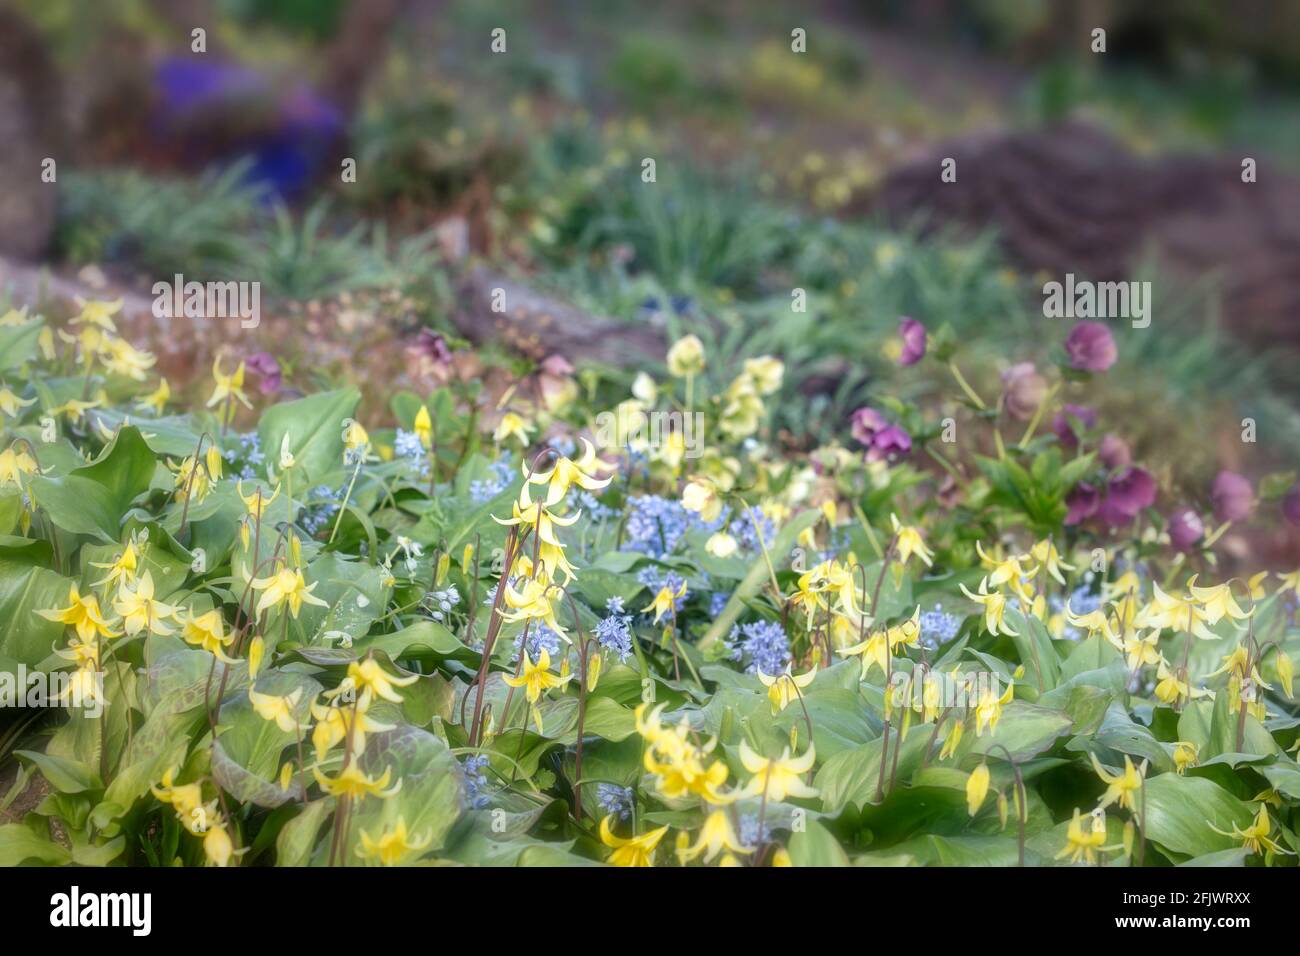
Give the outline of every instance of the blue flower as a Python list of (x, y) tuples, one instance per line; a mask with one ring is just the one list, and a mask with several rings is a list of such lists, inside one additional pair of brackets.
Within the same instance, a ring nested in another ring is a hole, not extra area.
[(489, 477), (482, 479), (477, 479), (470, 482), (469, 493), (472, 500), (476, 503), (483, 503), (497, 496), (508, 486), (512, 478), (512, 469), (510, 460), (507, 455), (502, 457), (488, 466)]
[(415, 432), (398, 428), (396, 434), (394, 445), (394, 456), (399, 459), (404, 459), (417, 476), (424, 477), (429, 473), (429, 464), (424, 446)]
[(597, 784), (597, 800), (606, 815), (614, 815), (617, 819), (624, 820), (630, 819), (635, 801), (635, 795), (632, 788), (603, 782)]
[(485, 809), (490, 803), (490, 797), (487, 791), (488, 783), (485, 771), (488, 765), (488, 757), (484, 755), (471, 755), (464, 758), (463, 765), (466, 784), (466, 800), (471, 809)]
[[(561, 638), (558, 633), (545, 624), (538, 623), (537, 625), (528, 629), (527, 655), (530, 660), (537, 661), (543, 648), (553, 660), (559, 653)], [(523, 639), (523, 631), (514, 640), (515, 655), (511, 660), (517, 660), (518, 651)]]
[(788, 638), (779, 622), (762, 620), (733, 627), (726, 644), (732, 651), (732, 659), (746, 662), (746, 673), (761, 672), (771, 676), (781, 673), (791, 660)]
[(961, 618), (956, 615), (944, 612), (941, 606), (937, 602), (932, 610), (923, 613), (920, 617), (921, 640), (925, 647), (932, 650), (954, 638), (961, 626)]
[(622, 597), (614, 597), (609, 599), (606, 606), (609, 615), (598, 622), (594, 629), (594, 634), (603, 649), (607, 652), (618, 655), (620, 661), (625, 660), (632, 650), (632, 638), (630, 627), (632, 616), (624, 613)]

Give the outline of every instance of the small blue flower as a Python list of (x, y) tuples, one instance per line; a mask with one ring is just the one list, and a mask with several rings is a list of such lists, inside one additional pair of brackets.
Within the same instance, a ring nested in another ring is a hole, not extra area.
[(630, 819), (635, 801), (635, 794), (632, 788), (603, 782), (597, 784), (597, 800), (606, 815), (614, 815), (617, 819), (624, 820)]
[(623, 601), (621, 597), (614, 597), (609, 599), (606, 607), (609, 615), (598, 622), (594, 629), (594, 634), (601, 646), (606, 652), (618, 655), (620, 661), (624, 661), (632, 651), (632, 635), (629, 627), (633, 616), (623, 613)]
[(471, 755), (464, 758), (463, 765), (466, 784), (466, 800), (470, 808), (478, 810), (487, 808), (490, 803), (486, 770), (488, 766), (488, 757), (484, 755)]
[(746, 662), (745, 669), (747, 673), (761, 672), (770, 676), (780, 674), (790, 662), (789, 641), (779, 622), (761, 620), (744, 625), (734, 626), (727, 641), (727, 646), (732, 650), (732, 659)]

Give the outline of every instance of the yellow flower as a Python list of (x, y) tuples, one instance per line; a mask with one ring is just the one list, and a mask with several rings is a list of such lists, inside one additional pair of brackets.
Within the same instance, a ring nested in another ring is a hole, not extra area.
[(236, 852), (231, 838), (223, 823), (219, 820), (209, 827), (204, 836), (203, 847), (207, 863), (216, 867), (226, 867)]
[(513, 583), (507, 580), (505, 585), (506, 589), (503, 598), (505, 605), (512, 609), (511, 611), (497, 610), (503, 621), (511, 623), (528, 619), (535, 619), (543, 622), (567, 642), (572, 643), (556, 616), (550, 595), (552, 590), (559, 591), (555, 586), (550, 585), (544, 572), (537, 576), (525, 579), (522, 592), (515, 588)]
[(22, 487), (22, 476), (38, 473), (38, 467), (34, 458), (27, 451), (16, 451), (11, 447), (0, 453), (0, 487), (11, 484)]
[(1269, 835), (1272, 828), (1266, 805), (1261, 803), (1258, 812), (1250, 825), (1243, 829), (1234, 823), (1231, 831), (1223, 831), (1207, 821), (1207, 825), (1217, 833), (1240, 840), (1244, 848), (1254, 854), (1266, 851), (1268, 856), (1279, 853), (1291, 856), (1291, 851), (1286, 850)]
[(940, 760), (944, 760), (953, 755), (959, 745), (964, 733), (964, 721), (960, 720), (955, 720), (952, 725), (943, 745), (940, 754)]
[(615, 851), (607, 858), (610, 864), (621, 867), (652, 867), (656, 848), (669, 828), (664, 826), (641, 835), (628, 838), (620, 838), (613, 833), (610, 826), (611, 814), (602, 819), (600, 830), (601, 842)]
[(421, 405), (414, 421), (413, 430), (424, 448), (429, 450), (432, 445), (432, 421), (427, 406)]
[(683, 377), (700, 373), (705, 366), (705, 355), (703, 345), (699, 338), (691, 333), (674, 342), (667, 354), (667, 364), (669, 372), (675, 377)]
[(988, 632), (993, 635), (1003, 634), (1009, 636), (1019, 636), (1004, 621), (1007, 600), (1005, 595), (997, 591), (990, 593), (987, 589), (989, 579), (986, 577), (981, 580), (978, 593), (971, 592), (964, 584), (959, 585), (962, 592), (971, 600), (984, 606), (985, 625)]
[(155, 364), (155, 356), (151, 353), (134, 348), (131, 344), (123, 339), (107, 336), (104, 340), (101, 353), (105, 368), (110, 372), (130, 378), (136, 381), (144, 381), (148, 370)]
[(359, 802), (372, 795), (384, 799), (388, 799), (400, 791), (402, 784), (400, 778), (392, 788), (386, 789), (392, 777), (391, 767), (385, 769), (382, 775), (377, 778), (365, 775), (354, 760), (334, 778), (326, 777), (318, 767), (313, 767), (313, 776), (325, 792), (337, 797), (347, 796), (355, 799)]
[(174, 779), (179, 768), (171, 767), (164, 772), (160, 786), (151, 786), (151, 791), (158, 800), (173, 807), (178, 821), (192, 833), (198, 834), (204, 816), (196, 811), (205, 807), (203, 802), (200, 783), (174, 784)]
[(1211, 692), (1198, 688), (1192, 688), (1188, 682), (1169, 669), (1167, 663), (1162, 659), (1159, 663), (1157, 669), (1157, 682), (1154, 692), (1155, 697), (1163, 703), (1175, 706), (1182, 702), (1200, 697), (1211, 696)]
[(771, 356), (762, 356), (744, 361), (744, 371), (754, 382), (759, 393), (763, 395), (770, 395), (779, 390), (783, 382), (784, 366), (781, 361)]
[(212, 407), (229, 400), (237, 400), (248, 408), (253, 407), (243, 391), (245, 375), (245, 362), (239, 362), (234, 372), (228, 375), (221, 372), (219, 354), (213, 361), (212, 373), (215, 384), (214, 389), (207, 402), (207, 407)]
[(73, 421), (79, 422), (84, 416), (87, 411), (100, 406), (100, 400), (88, 401), (70, 399), (61, 405), (48, 410), (51, 415), (65, 414)]
[(1195, 585), (1196, 575), (1188, 580), (1187, 589), (1195, 600), (1201, 603), (1204, 621), (1211, 627), (1226, 616), (1236, 620), (1243, 620), (1253, 615), (1253, 610), (1249, 612), (1243, 611), (1237, 604), (1229, 586), (1225, 583), (1210, 587), (1200, 587)]
[(1008, 683), (1007, 687), (1001, 697), (995, 697), (994, 692), (988, 687), (983, 687), (975, 709), (977, 737), (981, 737), (986, 726), (993, 733), (1000, 719), (1002, 707), (1013, 699), (1014, 693), (1014, 683)]
[(698, 796), (711, 804), (724, 805), (735, 799), (735, 795), (721, 790), (728, 776), (728, 767), (720, 760), (715, 760), (705, 768), (704, 762), (716, 745), (716, 737), (701, 747), (692, 742), (690, 728), (685, 718), (675, 728), (665, 728), (659, 719), (665, 705), (661, 704), (647, 715), (647, 704), (641, 704), (635, 712), (635, 725), (638, 732), (648, 743), (643, 759), (645, 770), (657, 777), (657, 787), (660, 794), (669, 800), (692, 795)]
[(134, 540), (130, 540), (127, 544), (122, 553), (112, 562), (103, 563), (99, 562), (90, 562), (92, 566), (107, 569), (109, 573), (101, 580), (94, 583), (96, 587), (106, 585), (110, 587), (116, 586), (121, 583), (128, 583), (134, 581), (138, 566), (138, 558), (135, 548)]
[(0, 381), (0, 411), (10, 417), (16, 417), (20, 409), (35, 404), (36, 398), (21, 399), (4, 383)]
[(733, 536), (725, 532), (716, 532), (706, 541), (705, 549), (708, 554), (718, 558), (725, 558), (735, 554), (738, 549), (738, 543)]
[(516, 437), (522, 445), (527, 446), (529, 442), (528, 426), (522, 417), (515, 412), (507, 411), (503, 415), (492, 435), (494, 441), (500, 443), (512, 436)]
[(1177, 741), (1174, 746), (1173, 759), (1178, 775), (1184, 774), (1187, 768), (1196, 766), (1198, 762), (1198, 749), (1195, 743), (1186, 741)]
[(152, 409), (156, 415), (161, 415), (167, 402), (171, 396), (171, 390), (167, 379), (163, 377), (154, 391), (137, 402), (137, 407), (143, 410)]
[(1279, 588), (1279, 593), (1286, 590), (1290, 590), (1300, 597), (1300, 569), (1289, 573), (1277, 573), (1278, 579), (1282, 582)]
[(683, 598), (687, 589), (685, 581), (674, 593), (668, 585), (662, 586), (649, 605), (642, 609), (642, 613), (646, 613), (652, 610), (655, 611), (654, 623), (658, 624), (664, 614), (675, 610), (675, 604), (676, 600)]
[[(364, 690), (351, 704), (337, 705), (324, 705), (313, 703), (310, 709), (312, 717), (317, 721), (312, 733), (312, 742), (318, 760), (323, 760), (328, 751), (337, 744), (350, 738), (350, 748), (354, 756), (360, 757), (365, 751), (367, 734), (384, 732), (394, 729), (396, 725), (380, 722), (371, 717), (368, 712), (373, 699), (370, 692)], [(340, 696), (350, 688), (346, 680), (334, 696)]]
[(413, 839), (409, 836), (404, 818), (399, 816), (396, 823), (391, 829), (386, 827), (377, 838), (372, 838), (363, 828), (359, 832), (361, 844), (356, 851), (358, 856), (366, 860), (375, 860), (384, 866), (394, 866), (399, 864), (408, 854), (426, 849), (432, 843), (432, 831)]
[(705, 523), (715, 522), (720, 516), (723, 503), (712, 483), (708, 479), (694, 478), (686, 484), (682, 492), (681, 501), (684, 508), (698, 514)]
[(541, 648), (539, 657), (536, 663), (530, 660), (526, 648), (522, 651), (524, 664), (522, 672), (519, 676), (507, 675), (502, 678), (511, 687), (524, 687), (526, 698), (532, 709), (532, 715), (539, 734), (543, 732), (541, 713), (536, 704), (543, 692), (551, 688), (562, 687), (572, 679), (571, 673), (561, 676), (550, 673), (550, 656), (546, 648)]
[(157, 635), (168, 635), (173, 633), (172, 628), (163, 622), (174, 617), (178, 608), (154, 599), (155, 588), (151, 573), (146, 570), (133, 584), (123, 583), (114, 602), (114, 610), (123, 620), (125, 634), (133, 636), (144, 630)]
[(376, 660), (368, 658), (360, 662), (353, 662), (349, 665), (348, 676), (354, 680), (356, 686), (362, 690), (369, 689), (377, 696), (393, 703), (401, 703), (403, 698), (393, 687), (406, 687), (419, 680), (419, 675), (411, 674), (405, 677), (396, 677), (385, 672)]
[(69, 587), (69, 606), (61, 609), (37, 610), (36, 613), (49, 620), (74, 626), (78, 637), (82, 643), (93, 643), (96, 637), (112, 638), (119, 636), (120, 632), (113, 631), (101, 613), (97, 597), (93, 594), (81, 596), (75, 583)]
[(604, 478), (595, 477), (594, 472), (598, 470), (612, 473), (617, 466), (598, 458), (594, 446), (585, 438), (580, 438), (584, 453), (575, 461), (559, 455), (549, 469), (529, 474), (526, 464), (523, 468), (528, 484), (548, 485), (544, 505), (548, 508), (558, 504), (564, 497), (571, 486), (575, 485), (590, 492), (606, 488), (612, 480), (612, 474)]
[(1105, 815), (1099, 811), (1092, 815), (1091, 825), (1085, 831), (1079, 809), (1075, 808), (1067, 832), (1067, 844), (1055, 857), (1059, 860), (1069, 855), (1071, 863), (1078, 863), (1081, 859), (1088, 864), (1096, 864), (1098, 852), (1105, 849), (1106, 830)]
[(788, 663), (784, 672), (775, 676), (769, 676), (759, 669), (757, 675), (761, 683), (769, 689), (769, 700), (773, 716), (785, 710), (793, 700), (801, 696), (801, 691), (812, 683), (816, 675), (816, 668), (800, 675), (793, 675)]
[(993, 572), (987, 578), (990, 585), (996, 588), (1010, 581), (1014, 587), (1020, 584), (1024, 579), (1033, 577), (1036, 573), (1037, 569), (1024, 570), (1021, 566), (1021, 562), (1027, 555), (1014, 555), (1004, 558), (999, 558), (989, 555), (983, 550), (981, 542), (976, 541), (976, 549), (983, 564)]
[(705, 863), (710, 862), (725, 850), (735, 853), (748, 854), (753, 849), (742, 844), (733, 827), (728, 813), (720, 808), (709, 813), (695, 843), (678, 847), (677, 854), (680, 862), (685, 865), (693, 861), (703, 853)]
[(185, 619), (181, 634), (183, 640), (213, 654), (226, 663), (234, 663), (224, 652), (224, 648), (233, 643), (234, 635), (225, 633), (224, 623), (220, 610), (215, 608), (199, 616), (188, 615)]
[[(1129, 755), (1124, 754), (1124, 771), (1119, 774), (1108, 773), (1099, 762), (1095, 754), (1089, 754), (1095, 771), (1101, 780), (1109, 786), (1099, 801), (1099, 807), (1103, 809), (1117, 803), (1121, 809), (1136, 810), (1135, 793), (1142, 787), (1143, 777)], [(1145, 762), (1142, 768), (1145, 772)]]
[(250, 494), (245, 495), (242, 490), (242, 478), (237, 483), (237, 493), (245, 505), (249, 519), (255, 523), (260, 522), (266, 510), (278, 496), (280, 485), (276, 485), (269, 496), (260, 488), (255, 488)]
[(191, 501), (196, 503), (204, 500), (216, 481), (220, 480), (223, 474), (221, 452), (214, 446), (210, 446), (201, 463), (196, 463), (195, 456), (187, 456), (178, 467), (169, 460), (168, 467), (175, 472), (175, 497), (177, 501), (184, 501), (188, 495)]
[(1038, 542), (1030, 549), (1030, 556), (1037, 562), (1039, 566), (1046, 569), (1051, 577), (1063, 586), (1067, 583), (1061, 573), (1061, 569), (1072, 571), (1076, 568), (1062, 561), (1053, 541), (1049, 538)]
[(1279, 649), (1275, 661), (1276, 671), (1288, 698), (1293, 698), (1294, 663), (1287, 653)]
[(122, 299), (109, 301), (105, 300), (83, 300), (79, 296), (76, 300), (81, 307), (81, 312), (69, 322), (73, 325), (88, 324), (93, 325), (111, 332), (116, 332), (116, 327), (111, 317), (119, 312), (125, 303)]
[(789, 746), (785, 748), (781, 757), (776, 759), (765, 758), (752, 750), (746, 741), (741, 740), (739, 754), (743, 766), (753, 777), (743, 792), (748, 796), (766, 795), (769, 800), (782, 801), (788, 796), (812, 798), (818, 796), (819, 791), (804, 782), (801, 776), (811, 770), (815, 762), (815, 746), (811, 745), (801, 757), (791, 758)]
[(990, 784), (990, 772), (987, 764), (982, 762), (969, 776), (966, 783), (966, 792), (969, 816), (975, 816), (985, 800)]
[(266, 577), (253, 579), (251, 583), (255, 590), (264, 592), (258, 603), (256, 610), (259, 616), (269, 608), (274, 608), (286, 602), (293, 618), (297, 619), (303, 603), (327, 607), (327, 602), (313, 596), (311, 592), (317, 587), (319, 582), (307, 585), (301, 569), (282, 568), (274, 574)]
[(914, 553), (927, 567), (932, 565), (932, 552), (927, 549), (919, 529), (911, 526), (900, 525), (896, 515), (890, 515), (895, 534), (895, 546), (898, 552), (901, 563), (905, 566)]

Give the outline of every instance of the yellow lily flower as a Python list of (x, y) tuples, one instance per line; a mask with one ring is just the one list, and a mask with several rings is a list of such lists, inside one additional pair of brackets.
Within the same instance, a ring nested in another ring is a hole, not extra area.
[(505, 675), (502, 679), (511, 687), (524, 687), (526, 698), (532, 709), (532, 715), (539, 734), (543, 732), (540, 710), (536, 706), (537, 702), (546, 690), (557, 687), (562, 687), (572, 679), (572, 673), (563, 676), (552, 674), (549, 670), (551, 662), (549, 652), (542, 647), (536, 664), (529, 658), (526, 648), (521, 650), (524, 663), (522, 672), (519, 676)]
[(376, 778), (366, 775), (353, 760), (335, 778), (330, 778), (323, 774), (318, 767), (313, 767), (312, 771), (316, 780), (325, 792), (337, 797), (347, 796), (362, 802), (367, 796), (376, 796), (382, 799), (388, 799), (400, 791), (402, 784), (400, 778), (393, 787), (385, 790), (392, 777), (391, 767), (384, 770), (383, 774)]
[(363, 829), (359, 830), (360, 844), (355, 851), (361, 859), (378, 861), (382, 866), (397, 866), (411, 853), (417, 853), (427, 848), (432, 843), (432, 831), (427, 832), (423, 837), (410, 838), (404, 818), (399, 816), (396, 823), (391, 829), (386, 827), (377, 838), (373, 838)]
[(1106, 828), (1104, 813), (1092, 813), (1091, 826), (1085, 831), (1079, 809), (1075, 808), (1067, 832), (1067, 844), (1055, 857), (1059, 860), (1069, 855), (1071, 863), (1077, 863), (1081, 860), (1090, 865), (1096, 864), (1099, 851), (1105, 850)]
[(15, 417), (22, 408), (31, 406), (36, 403), (36, 398), (26, 399), (21, 399), (4, 383), (0, 381), (0, 412), (9, 417)]
[(969, 815), (973, 817), (977, 814), (987, 795), (990, 784), (990, 773), (987, 763), (982, 762), (969, 776), (966, 783), (966, 792)]
[(789, 747), (784, 748), (782, 756), (776, 759), (766, 758), (752, 750), (746, 741), (741, 740), (739, 754), (743, 766), (753, 777), (743, 792), (748, 796), (766, 795), (768, 800), (783, 801), (788, 796), (811, 798), (818, 796), (819, 790), (803, 782), (802, 775), (811, 770), (815, 762), (815, 746), (810, 743), (808, 750), (798, 758), (791, 758)]
[(394, 690), (394, 687), (406, 687), (416, 682), (419, 678), (419, 674), (411, 674), (404, 677), (396, 677), (384, 671), (376, 660), (368, 658), (360, 662), (353, 661), (349, 666), (348, 674), (358, 688), (372, 690), (376, 696), (394, 703), (401, 703), (404, 698)]
[[(558, 456), (553, 464), (546, 470), (529, 474), (526, 465), (521, 466), (529, 484), (548, 485), (544, 504), (551, 508), (562, 500), (571, 486), (575, 485), (590, 492), (606, 488), (612, 480), (616, 465), (599, 459), (592, 443), (585, 438), (579, 438), (584, 451), (576, 462), (564, 456)], [(593, 473), (598, 470), (612, 473), (607, 478), (596, 478)]]
[(891, 520), (895, 535), (895, 547), (898, 553), (901, 564), (905, 566), (914, 553), (927, 567), (932, 565), (933, 554), (926, 546), (921, 532), (915, 527), (901, 525), (896, 514), (891, 514)]
[(1195, 743), (1186, 741), (1179, 741), (1175, 743), (1172, 757), (1178, 775), (1183, 775), (1188, 767), (1195, 767), (1198, 763), (1198, 749)]
[[(357, 758), (365, 752), (367, 734), (387, 732), (394, 729), (396, 725), (381, 722), (370, 716), (368, 712), (373, 700), (371, 693), (367, 690), (356, 696), (352, 703), (339, 705), (325, 705), (313, 703), (310, 708), (311, 715), (316, 722), (312, 734), (312, 742), (318, 761), (324, 759), (329, 750), (339, 743), (349, 739), (351, 751)], [(339, 695), (348, 688), (342, 687), (337, 690)]]
[(259, 616), (268, 609), (287, 603), (289, 611), (293, 618), (297, 619), (303, 603), (319, 606), (328, 607), (327, 602), (313, 596), (311, 592), (318, 586), (318, 582), (307, 585), (301, 569), (282, 568), (274, 574), (266, 577), (253, 579), (251, 583), (254, 590), (264, 592), (258, 603), (256, 610)]
[(61, 609), (37, 610), (37, 614), (49, 620), (73, 626), (80, 641), (86, 644), (93, 643), (96, 637), (111, 638), (120, 636), (120, 632), (113, 631), (101, 612), (97, 597), (93, 594), (81, 596), (75, 582), (69, 588), (69, 606)]
[(426, 450), (432, 447), (432, 421), (427, 406), (421, 405), (420, 409), (415, 418), (413, 425), (413, 430), (422, 445)]
[(801, 691), (812, 683), (816, 675), (816, 668), (800, 675), (794, 675), (791, 670), (791, 666), (787, 664), (784, 672), (774, 676), (769, 676), (759, 669), (757, 675), (760, 683), (769, 688), (769, 700), (773, 717), (784, 710), (793, 701), (801, 696)]
[(675, 609), (675, 601), (685, 596), (687, 588), (685, 580), (674, 594), (668, 585), (662, 586), (649, 605), (642, 609), (642, 613), (647, 613), (655, 610), (654, 623), (658, 624), (663, 615)]
[(1005, 692), (999, 697), (995, 697), (993, 691), (987, 687), (983, 688), (975, 709), (977, 737), (981, 737), (986, 727), (991, 732), (995, 731), (1000, 718), (1003, 706), (1011, 701), (1014, 695), (1014, 683), (1008, 683)]
[(191, 614), (185, 617), (180, 637), (187, 643), (212, 653), (225, 663), (235, 663), (223, 650), (234, 641), (234, 634), (226, 635), (223, 617), (219, 609), (215, 608), (197, 616)]
[(528, 426), (523, 418), (515, 412), (506, 411), (492, 434), (493, 442), (501, 443), (511, 436), (516, 437), (522, 446), (527, 446), (529, 442)]
[(1253, 854), (1264, 852), (1269, 856), (1276, 854), (1292, 855), (1291, 851), (1286, 850), (1275, 840), (1269, 836), (1272, 828), (1266, 805), (1261, 803), (1258, 812), (1250, 825), (1243, 829), (1234, 823), (1231, 831), (1224, 831), (1207, 821), (1207, 825), (1215, 832), (1241, 841), (1243, 847)]
[(1060, 585), (1065, 586), (1066, 582), (1060, 570), (1074, 571), (1075, 567), (1062, 561), (1053, 541), (1049, 538), (1040, 541), (1033, 545), (1030, 551), (1030, 556), (1037, 562), (1040, 568), (1045, 568), (1050, 576)]
[(144, 631), (159, 635), (170, 635), (174, 630), (164, 622), (176, 617), (177, 607), (154, 599), (155, 588), (151, 573), (147, 570), (134, 582), (129, 584), (124, 582), (119, 588), (114, 604), (114, 610), (123, 620), (123, 626), (126, 634), (132, 636)]
[(1004, 621), (1007, 599), (1005, 595), (997, 591), (990, 593), (987, 588), (989, 580), (986, 576), (981, 580), (978, 593), (971, 592), (963, 583), (959, 587), (968, 598), (984, 607), (986, 630), (993, 635), (1019, 636)]
[(1095, 754), (1090, 754), (1091, 761), (1098, 777), (1109, 786), (1099, 801), (1099, 807), (1103, 809), (1117, 803), (1121, 809), (1136, 810), (1135, 794), (1142, 786), (1146, 763), (1142, 764), (1142, 773), (1134, 765), (1129, 755), (1124, 754), (1124, 771), (1119, 774), (1111, 774), (1102, 767)]
[(161, 415), (167, 402), (171, 399), (171, 389), (167, 380), (164, 376), (155, 390), (137, 402), (137, 408), (144, 410), (153, 410), (155, 415)]
[(728, 813), (720, 808), (710, 812), (695, 842), (678, 848), (677, 855), (682, 866), (692, 862), (703, 854), (704, 862), (708, 863), (725, 850), (734, 853), (747, 854), (752, 852), (752, 848), (744, 846), (740, 841), (733, 827)]
[(697, 374), (705, 368), (705, 355), (702, 341), (694, 334), (688, 334), (675, 341), (667, 352), (667, 364), (670, 374), (679, 378)]
[(301, 701), (303, 692), (302, 688), (298, 688), (288, 695), (273, 695), (263, 694), (250, 687), (248, 691), (248, 697), (256, 713), (263, 719), (276, 724), (279, 729), (287, 733), (295, 733), (307, 726), (294, 717), (294, 712)]
[(112, 587), (124, 583), (129, 583), (134, 581), (138, 567), (138, 559), (134, 540), (130, 540), (120, 555), (113, 562), (90, 562), (91, 566), (107, 569), (109, 573), (102, 579), (93, 584), (97, 587), (106, 585)]
[(206, 404), (210, 408), (218, 405), (229, 400), (237, 400), (247, 408), (253, 408), (243, 389), (245, 374), (245, 362), (239, 362), (234, 372), (228, 375), (222, 372), (220, 366), (221, 357), (218, 355), (213, 362), (212, 373), (215, 385), (213, 391)]
[(656, 848), (669, 828), (664, 826), (641, 835), (628, 838), (620, 838), (613, 833), (610, 826), (611, 814), (602, 819), (600, 830), (601, 842), (615, 850), (607, 859), (610, 864), (621, 867), (652, 867)]

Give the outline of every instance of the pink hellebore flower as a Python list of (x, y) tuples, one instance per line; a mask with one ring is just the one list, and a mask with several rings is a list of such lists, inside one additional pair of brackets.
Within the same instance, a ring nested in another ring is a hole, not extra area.
[(899, 366), (911, 366), (920, 361), (926, 353), (927, 335), (924, 325), (918, 320), (905, 316), (900, 322), (899, 329), (899, 334), (903, 342), (903, 347), (897, 361)]
[(1079, 370), (1091, 372), (1104, 372), (1112, 366), (1118, 357), (1118, 350), (1110, 329), (1103, 323), (1092, 321), (1083, 321), (1076, 324), (1067, 337), (1064, 346), (1072, 367)]
[(1250, 481), (1242, 475), (1226, 470), (1219, 472), (1212, 484), (1211, 493), (1216, 518), (1221, 521), (1240, 521), (1249, 517), (1254, 508), (1253, 491)]

